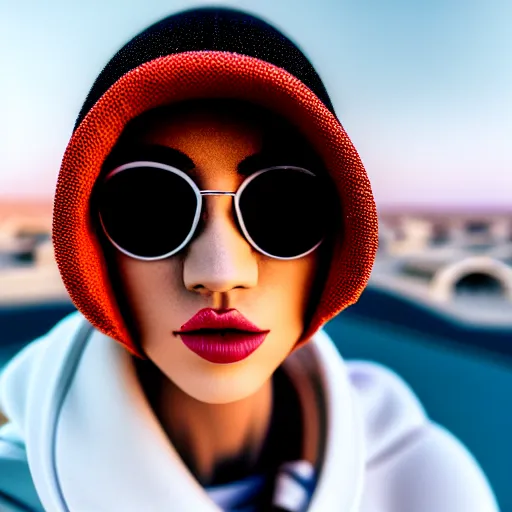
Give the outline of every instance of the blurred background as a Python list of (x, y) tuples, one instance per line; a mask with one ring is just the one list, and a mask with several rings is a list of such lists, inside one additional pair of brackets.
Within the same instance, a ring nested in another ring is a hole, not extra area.
[[(468, 446), (482, 466), (496, 492), (502, 511), (512, 511), (512, 438), (512, 124), (512, 3), (507, 0), (433, 0), (413, 3), (403, 0), (331, 0), (301, 1), (243, 0), (207, 3), (243, 8), (275, 23), (302, 47), (324, 79), (339, 117), (361, 155), (372, 182), (380, 216), (380, 249), (370, 283), (360, 301), (326, 326), (344, 357), (377, 360), (398, 372), (418, 394), (431, 418), (447, 427)], [(129, 0), (91, 1), (77, 5), (61, 0), (11, 2), (0, 0), (0, 357), (0, 367), (28, 341), (44, 333), (60, 318), (74, 309), (59, 278), (50, 241), (52, 197), (61, 158), (80, 107), (97, 73), (119, 47), (147, 25), (179, 9), (206, 4), (198, 1)]]

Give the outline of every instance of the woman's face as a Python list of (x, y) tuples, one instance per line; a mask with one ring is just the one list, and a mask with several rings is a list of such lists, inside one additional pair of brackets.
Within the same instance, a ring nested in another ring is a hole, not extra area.
[[(259, 253), (249, 244), (239, 230), (234, 215), (233, 198), (229, 196), (204, 196), (202, 221), (192, 241), (177, 254), (159, 261), (140, 261), (115, 250), (115, 261), (128, 306), (137, 330), (138, 340), (144, 352), (169, 379), (184, 392), (200, 401), (211, 403), (228, 403), (247, 397), (259, 389), (288, 355), (302, 334), (308, 305), (318, 265), (318, 250), (296, 260), (277, 260)], [(153, 116), (133, 126), (129, 133), (128, 145), (140, 146), (167, 146), (184, 154), (196, 165), (188, 173), (201, 190), (236, 191), (246, 176), (240, 174), (236, 167), (246, 158), (255, 155), (272, 165), (272, 155), (265, 155), (262, 142), (268, 135), (264, 118), (252, 116), (249, 110), (242, 114), (224, 108), (220, 109), (211, 108), (189, 109), (171, 116), (165, 114)], [(221, 310), (235, 309), (260, 329), (268, 332), (262, 344), (248, 356), (236, 362), (220, 363), (207, 360), (188, 347), (177, 332), (199, 311), (205, 308)], [(287, 152), (292, 156), (296, 147), (292, 137), (283, 137), (284, 147), (280, 147), (280, 160), (273, 165), (282, 165)], [(162, 236), (173, 227), (170, 223), (161, 227)], [(299, 165), (295, 154), (293, 165)]]

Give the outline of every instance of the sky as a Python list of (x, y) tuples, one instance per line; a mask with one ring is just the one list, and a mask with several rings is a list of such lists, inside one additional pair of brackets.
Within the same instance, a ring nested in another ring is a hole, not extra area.
[(60, 162), (80, 107), (94, 79), (109, 59), (125, 42), (148, 25), (173, 12), (199, 5), (222, 5), (243, 8), (272, 22), (298, 43), (322, 76), (340, 119), (359, 152), (368, 172), (379, 208), (415, 207), (477, 209), (512, 208), (512, 19), (512, 2), (505, 0), (240, 0), (203, 2), (192, 0), (90, 0), (78, 3), (65, 0), (0, 0), (0, 199), (52, 198)]

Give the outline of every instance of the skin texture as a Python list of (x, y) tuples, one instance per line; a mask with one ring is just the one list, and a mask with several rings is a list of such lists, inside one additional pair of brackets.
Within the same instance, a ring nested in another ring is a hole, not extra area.
[[(257, 461), (268, 430), (273, 405), (271, 376), (291, 351), (303, 331), (319, 263), (319, 250), (299, 259), (284, 261), (270, 258), (255, 251), (239, 231), (234, 217), (232, 197), (204, 197), (202, 222), (192, 242), (181, 252), (167, 259), (153, 262), (139, 261), (114, 250), (115, 264), (126, 303), (142, 349), (158, 370), (158, 377), (152, 376), (153, 406), (163, 426), (180, 454), (202, 483), (214, 481), (215, 470), (221, 462), (242, 456), (248, 469)], [(270, 120), (236, 104), (223, 104), (221, 109), (213, 103), (177, 111), (172, 115), (165, 111), (132, 124), (122, 138), (122, 144), (158, 144), (180, 150), (193, 160), (195, 167), (189, 174), (201, 189), (235, 191), (244, 179), (237, 171), (237, 165), (248, 156), (262, 152), (263, 141), (269, 137)], [(174, 333), (199, 310), (206, 307), (235, 308), (261, 329), (270, 331), (262, 345), (246, 359), (232, 364), (213, 364), (201, 358), (186, 347)], [(280, 152), (293, 154), (300, 141), (292, 134), (284, 139)]]

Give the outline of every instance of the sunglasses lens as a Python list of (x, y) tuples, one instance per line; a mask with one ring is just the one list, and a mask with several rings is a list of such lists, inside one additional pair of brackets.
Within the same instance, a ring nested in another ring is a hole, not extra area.
[(115, 244), (133, 255), (146, 258), (154, 258), (165, 255), (177, 249), (185, 241), (191, 230), (198, 205), (197, 198), (191, 185), (181, 176), (167, 170), (150, 167), (137, 167), (125, 169), (111, 176), (102, 186), (99, 199), (99, 211), (104, 228), (107, 234)]
[(277, 169), (262, 173), (249, 182), (240, 197), (239, 206), (245, 227), (250, 237), (259, 248), (272, 256), (283, 258), (292, 258), (306, 253), (321, 241), (325, 232), (325, 198), (322, 193), (321, 182), (316, 176), (294, 169)]

